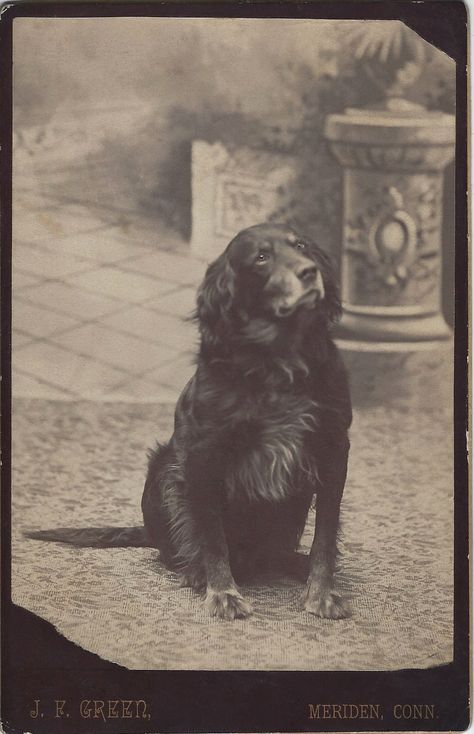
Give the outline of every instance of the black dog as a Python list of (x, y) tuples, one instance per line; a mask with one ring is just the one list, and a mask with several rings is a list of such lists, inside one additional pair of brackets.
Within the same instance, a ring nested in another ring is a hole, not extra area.
[[(304, 610), (334, 620), (348, 615), (342, 598), (333, 590), (340, 505), (346, 477), (349, 442), (347, 432), (351, 422), (351, 403), (345, 370), (328, 328), (340, 315), (340, 304), (328, 257), (315, 245), (281, 225), (259, 225), (240, 232), (208, 270), (198, 293), (196, 317), (200, 325), (201, 341), (196, 373), (183, 391), (176, 408), (174, 433), (169, 443), (152, 451), (142, 503), (147, 542), (160, 550), (160, 557), (167, 567), (182, 574), (184, 583), (206, 592), (205, 603), (211, 614), (228, 619), (247, 616), (251, 610), (235, 582), (258, 570), (286, 568), (305, 557), (296, 553), (313, 497), (317, 495), (315, 537), (311, 551), (306, 587), (302, 596)], [(42, 531), (29, 536), (81, 545), (144, 545), (140, 530), (97, 531), (91, 530)]]

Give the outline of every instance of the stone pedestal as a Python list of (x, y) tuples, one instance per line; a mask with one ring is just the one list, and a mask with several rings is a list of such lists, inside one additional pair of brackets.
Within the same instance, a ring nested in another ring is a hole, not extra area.
[(295, 177), (295, 165), (291, 156), (241, 147), (231, 151), (219, 142), (212, 144), (197, 139), (192, 145), (192, 225), (191, 248), (195, 255), (208, 261), (217, 257), (233, 237), (242, 229), (269, 220), (282, 202), (282, 192)]
[[(454, 155), (455, 117), (412, 106), (404, 107), (400, 99), (399, 110), (351, 110), (329, 117), (326, 124), (326, 136), (334, 154), (344, 169), (344, 209), (341, 288), (344, 312), (337, 334), (340, 346), (346, 351), (352, 370), (377, 373), (382, 385), (397, 374), (397, 380), (412, 381), (414, 373), (423, 373), (423, 365), (437, 363), (436, 353), (452, 335), (441, 314), (441, 231), (443, 171)], [(407, 369), (402, 365), (419, 363), (418, 369)], [(409, 356), (420, 351), (419, 357)], [(398, 365), (394, 373), (391, 365)]]

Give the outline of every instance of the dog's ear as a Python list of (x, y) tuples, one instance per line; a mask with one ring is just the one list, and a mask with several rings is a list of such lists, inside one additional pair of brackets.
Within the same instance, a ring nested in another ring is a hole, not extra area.
[(222, 340), (229, 326), (235, 294), (235, 273), (229, 261), (228, 253), (224, 252), (208, 267), (203, 281), (198, 291), (196, 315), (203, 341), (211, 346)]
[(322, 305), (324, 306), (328, 322), (332, 323), (336, 323), (342, 315), (342, 308), (337, 284), (333, 266), (330, 257), (319, 247), (312, 244), (311, 251), (312, 255), (315, 262), (320, 268), (324, 283), (325, 295)]

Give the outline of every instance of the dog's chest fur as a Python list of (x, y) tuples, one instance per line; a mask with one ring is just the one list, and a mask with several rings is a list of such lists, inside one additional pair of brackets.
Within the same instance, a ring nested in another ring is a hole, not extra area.
[(298, 483), (302, 482), (304, 475), (311, 472), (317, 477), (317, 468), (308, 462), (308, 452), (303, 450), (309, 434), (318, 428), (317, 406), (305, 395), (281, 394), (275, 394), (269, 398), (247, 403), (241, 411), (241, 422), (237, 423), (234, 430), (235, 440), (232, 458), (228, 466), (226, 485), (230, 498), (235, 500), (243, 496), (250, 500), (282, 501), (298, 489)]

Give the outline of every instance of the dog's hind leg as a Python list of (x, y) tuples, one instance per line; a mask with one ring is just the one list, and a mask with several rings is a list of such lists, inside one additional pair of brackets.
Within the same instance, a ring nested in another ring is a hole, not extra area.
[(180, 574), (182, 586), (191, 586), (195, 591), (200, 591), (206, 586), (206, 578), (202, 564), (196, 526), (189, 508), (186, 484), (174, 449), (170, 446), (159, 446), (150, 455), (149, 469), (142, 500), (142, 508), (145, 526), (154, 546), (160, 550), (160, 560), (170, 569)]

